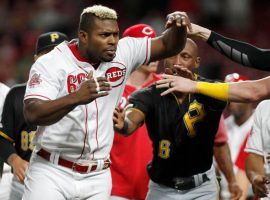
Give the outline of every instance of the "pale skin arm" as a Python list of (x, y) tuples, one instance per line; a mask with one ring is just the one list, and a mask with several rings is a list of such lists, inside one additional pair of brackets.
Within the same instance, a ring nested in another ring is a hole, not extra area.
[(232, 162), (229, 148), (227, 143), (222, 143), (224, 144), (215, 145), (214, 148), (214, 155), (217, 162), (219, 168), (225, 176), (228, 183), (228, 187), (231, 194), (231, 198), (232, 200), (236, 200), (240, 199), (241, 195), (242, 195), (242, 191), (236, 181), (236, 179), (233, 170), (233, 166)]
[(7, 162), (12, 168), (13, 169), (13, 173), (17, 180), (22, 183), (24, 182), (26, 169), (28, 168), (28, 162), (24, 160), (19, 156), (15, 153), (13, 153), (8, 157)]
[(151, 39), (151, 55), (150, 62), (173, 56), (180, 52), (184, 47), (186, 42), (187, 31), (186, 29), (192, 30), (192, 28), (188, 17), (186, 13), (177, 11), (177, 12), (172, 13), (167, 16), (167, 21), (165, 27), (167, 29), (162, 36), (155, 38)]
[[(123, 110), (123, 108), (115, 108), (113, 118), (114, 127), (115, 131), (116, 131), (126, 136), (130, 135), (136, 130), (143, 124), (145, 118), (143, 114), (142, 113), (138, 111), (133, 109), (129, 109), (126, 111)], [(127, 123), (127, 126), (124, 130), (124, 123)]]
[(240, 169), (238, 169), (238, 170), (235, 176), (236, 176), (236, 180), (239, 185), (241, 188), (243, 192), (242, 197), (241, 196), (240, 200), (246, 200), (247, 197), (250, 184), (249, 180), (248, 179), (244, 170)]
[[(270, 76), (265, 78), (257, 80), (251, 81), (246, 81), (234, 83), (229, 83), (228, 98), (229, 101), (236, 102), (254, 102), (269, 98), (270, 96)], [(164, 74), (163, 76), (162, 74), (163, 79), (158, 81), (157, 82), (157, 88), (168, 88), (168, 89), (161, 94), (161, 95), (165, 95), (174, 91), (186, 93), (198, 93), (197, 86), (197, 82), (192, 80), (177, 76), (169, 75)], [(211, 97), (215, 98), (215, 94), (214, 93), (210, 95), (212, 96)], [(171, 88), (169, 88), (169, 84), (171, 81)], [(217, 85), (216, 83), (212, 83), (211, 85)]]
[(263, 156), (258, 155), (253, 153), (249, 153), (249, 154), (246, 161), (246, 173), (249, 180), (251, 182), (253, 191), (257, 196), (262, 197), (266, 197), (268, 193), (267, 190), (266, 184), (270, 182), (269, 181), (267, 177), (265, 176), (264, 167), (264, 161)]
[(105, 96), (109, 94), (108, 92), (112, 88), (105, 77), (98, 77), (97, 80), (101, 93), (98, 93), (97, 89), (97, 85), (94, 79), (92, 78), (93, 72), (89, 72), (87, 79), (83, 82), (78, 90), (72, 93), (58, 99), (54, 100), (50, 100), (46, 101), (38, 99), (28, 99), (24, 101), (24, 116), (27, 122), (36, 125), (50, 125), (57, 122), (61, 119), (78, 105), (82, 105), (87, 104), (93, 101), (97, 98)]
[(188, 31), (188, 36), (191, 38), (198, 39), (202, 39), (203, 41), (207, 41), (209, 38), (211, 34), (211, 30), (208, 29), (195, 24), (191, 23), (192, 30), (191, 32), (189, 28)]

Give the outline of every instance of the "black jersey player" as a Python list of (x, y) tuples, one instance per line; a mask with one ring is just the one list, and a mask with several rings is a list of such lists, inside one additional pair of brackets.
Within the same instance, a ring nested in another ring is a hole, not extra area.
[[(145, 121), (148, 131), (150, 137), (153, 142), (153, 160), (148, 166), (148, 172), (151, 180), (147, 199), (213, 199), (217, 199), (218, 195), (218, 187), (212, 165), (214, 139), (218, 128), (220, 118), (223, 110), (227, 102), (217, 100), (201, 95), (189, 95), (177, 93), (161, 96), (162, 89), (157, 89), (155, 84), (145, 89), (138, 91), (131, 95), (129, 99), (130, 107), (126, 112), (125, 120), (118, 109), (116, 109), (114, 120), (116, 129), (120, 132), (127, 135), (131, 133)], [(194, 55), (193, 41), (187, 39), (187, 44), (181, 55), (183, 62), (192, 62), (191, 55)], [(188, 70), (181, 68), (186, 64), (180, 63), (174, 66), (173, 71), (177, 71), (192, 77)]]
[[(23, 183), (26, 168), (27, 168), (33, 148), (32, 140), (35, 134), (36, 126), (28, 124), (26, 122), (23, 115), (23, 100), (26, 88), (26, 84), (20, 84), (14, 86), (9, 92), (6, 97), (3, 109), (2, 118), (1, 122), (3, 126), (0, 130), (0, 147), (1, 145), (0, 157), (11, 166), (14, 176), (12, 183), (12, 187), (9, 199), (15, 200), (22, 199), (23, 185), (18, 182)], [(40, 35), (37, 41), (36, 47), (36, 51), (34, 56), (34, 60), (38, 59), (41, 56), (53, 49), (57, 45), (66, 40), (67, 40), (67, 36), (65, 34), (58, 32), (48, 32)]]

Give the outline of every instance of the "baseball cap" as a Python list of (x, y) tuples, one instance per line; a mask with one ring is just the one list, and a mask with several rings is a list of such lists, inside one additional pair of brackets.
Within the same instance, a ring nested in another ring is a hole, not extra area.
[(239, 82), (244, 81), (249, 79), (245, 76), (237, 73), (233, 73), (231, 74), (226, 75), (225, 80), (225, 82)]
[(57, 45), (66, 40), (68, 40), (68, 38), (64, 33), (58, 32), (46, 32), (48, 33), (41, 34), (38, 38), (36, 45), (36, 54), (38, 54), (42, 51), (52, 48)]
[(147, 37), (145, 36), (152, 38), (156, 37), (156, 33), (154, 29), (150, 26), (146, 24), (138, 24), (134, 25), (126, 29), (123, 34), (123, 37), (134, 37), (138, 38), (143, 37)]

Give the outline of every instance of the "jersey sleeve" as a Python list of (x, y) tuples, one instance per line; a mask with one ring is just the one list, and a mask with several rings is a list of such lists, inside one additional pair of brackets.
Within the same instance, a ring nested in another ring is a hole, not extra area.
[(129, 102), (128, 109), (135, 109), (141, 111), (145, 116), (149, 113), (150, 113), (153, 107), (153, 96), (150, 91), (150, 88), (144, 88), (146, 89), (139, 90), (135, 92), (130, 96), (128, 100)]
[(137, 38), (127, 37), (120, 40), (120, 44), (119, 48), (120, 48), (121, 57), (126, 60), (127, 65), (130, 67), (130, 73), (136, 69), (138, 67), (144, 64), (149, 62), (150, 57), (151, 53), (151, 38), (146, 37), (142, 38)]
[(245, 150), (247, 152), (257, 154), (263, 156), (262, 137), (262, 116), (263, 118), (261, 111), (263, 108), (262, 103), (260, 103), (257, 107), (254, 114), (254, 120), (252, 128)]
[(251, 45), (247, 43), (225, 37), (212, 31), (207, 43), (215, 49), (219, 51), (219, 52), (235, 62), (240, 64), (262, 70), (269, 71), (270, 71), (270, 49), (261, 49)]
[(47, 60), (48, 62), (48, 58), (44, 59), (41, 59), (44, 57), (42, 57), (36, 61), (33, 65), (30, 71), (29, 78), (26, 89), (24, 100), (32, 98), (37, 98), (43, 100), (55, 100), (59, 92), (61, 84), (60, 79), (61, 76), (57, 73), (56, 67), (54, 67), (55, 63), (49, 62), (46, 63)]
[(214, 140), (215, 145), (222, 144), (226, 143), (228, 140), (227, 129), (225, 123), (224, 117), (222, 114), (221, 116), (218, 129), (217, 133), (215, 137), (215, 142)]

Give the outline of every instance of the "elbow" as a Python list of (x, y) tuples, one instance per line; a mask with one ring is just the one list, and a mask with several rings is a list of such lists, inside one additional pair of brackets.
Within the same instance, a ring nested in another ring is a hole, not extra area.
[(29, 124), (37, 126), (38, 124), (38, 115), (34, 112), (30, 111), (25, 108), (24, 107), (23, 115), (24, 113), (24, 118), (27, 124)]

